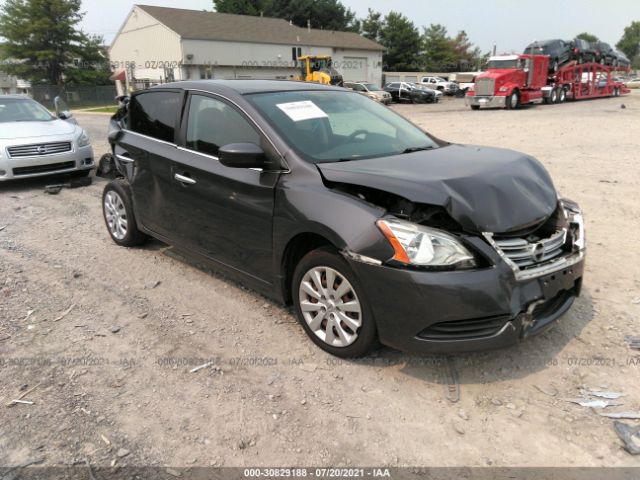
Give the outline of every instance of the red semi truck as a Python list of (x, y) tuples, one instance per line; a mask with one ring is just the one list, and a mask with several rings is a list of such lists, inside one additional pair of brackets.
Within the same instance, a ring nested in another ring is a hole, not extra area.
[(467, 92), (465, 103), (475, 110), (483, 106), (516, 109), (522, 104), (539, 103), (559, 103), (569, 99), (595, 98), (630, 93), (622, 83), (613, 80), (613, 73), (616, 68), (594, 63), (579, 64), (573, 60), (551, 75), (548, 74), (549, 57), (545, 55), (513, 54), (494, 56), (489, 59), (487, 71), (477, 75), (474, 87)]

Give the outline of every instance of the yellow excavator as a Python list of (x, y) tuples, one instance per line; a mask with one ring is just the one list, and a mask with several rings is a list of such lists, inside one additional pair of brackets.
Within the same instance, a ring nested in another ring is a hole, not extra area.
[(316, 55), (314, 56), (304, 56), (298, 57), (298, 65), (300, 70), (300, 74), (297, 78), (297, 80), (308, 82), (313, 82), (321, 84), (343, 86), (343, 79), (342, 75), (338, 73), (333, 66), (332, 57), (327, 55)]

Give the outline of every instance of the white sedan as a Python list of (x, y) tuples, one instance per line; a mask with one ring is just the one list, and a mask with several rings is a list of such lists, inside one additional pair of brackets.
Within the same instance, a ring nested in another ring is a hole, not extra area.
[(68, 112), (60, 112), (57, 118), (38, 102), (23, 96), (5, 95), (0, 97), (0, 182), (15, 179), (27, 178), (55, 174), (68, 173), (81, 176), (88, 175), (94, 166), (94, 155), (88, 133), (78, 125)]

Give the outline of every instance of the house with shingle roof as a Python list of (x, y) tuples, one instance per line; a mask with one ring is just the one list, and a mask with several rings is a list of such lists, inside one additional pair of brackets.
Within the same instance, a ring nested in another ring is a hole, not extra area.
[(141, 5), (135, 5), (114, 39), (109, 50), (110, 59), (115, 69), (126, 69), (137, 82), (157, 83), (176, 80), (217, 79), (287, 79), (297, 74), (295, 59), (302, 55), (331, 55), (336, 68), (343, 76), (345, 81), (365, 81), (382, 84), (382, 46), (356, 33), (300, 28), (283, 19), (261, 17)]

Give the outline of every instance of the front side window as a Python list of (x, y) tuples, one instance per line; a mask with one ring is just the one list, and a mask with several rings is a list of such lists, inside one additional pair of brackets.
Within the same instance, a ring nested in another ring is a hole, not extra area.
[(134, 132), (168, 142), (173, 143), (175, 135), (175, 128), (177, 116), (181, 101), (181, 94), (177, 92), (159, 91), (148, 91), (132, 97), (129, 107), (129, 128)]
[(253, 143), (260, 146), (260, 136), (253, 126), (238, 112), (234, 108), (220, 100), (202, 95), (191, 95), (189, 102), (189, 108), (186, 139), (187, 148), (200, 152), (216, 156), (220, 147), (234, 143)]
[(424, 132), (397, 114), (387, 108), (360, 95), (348, 92), (326, 91), (290, 91), (253, 94), (245, 96), (260, 112), (290, 145), (295, 150), (306, 160), (313, 163), (358, 160), (377, 157), (398, 155), (412, 151), (437, 147), (437, 143)]

